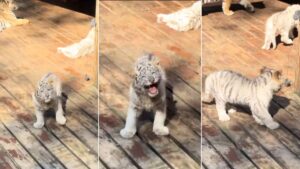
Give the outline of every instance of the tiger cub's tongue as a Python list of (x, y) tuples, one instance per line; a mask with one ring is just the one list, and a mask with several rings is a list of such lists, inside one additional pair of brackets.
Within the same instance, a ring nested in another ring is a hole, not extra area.
[(150, 86), (149, 91), (151, 94), (156, 94), (157, 92), (157, 87), (153, 85), (154, 86)]

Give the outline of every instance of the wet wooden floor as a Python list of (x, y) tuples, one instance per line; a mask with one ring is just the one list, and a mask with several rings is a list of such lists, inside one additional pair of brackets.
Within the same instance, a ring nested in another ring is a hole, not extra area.
[[(0, 33), (0, 136), (0, 168), (26, 168), (30, 169), (43, 168), (68, 168), (72, 169), (97, 168), (98, 163), (97, 148), (97, 99), (96, 60), (94, 54), (81, 58), (72, 60), (55, 52), (57, 47), (65, 46), (78, 41), (85, 37), (90, 28), (89, 24), (92, 17), (49, 4), (37, 1), (26, 1), (17, 13), (19, 17), (30, 19), (30, 24), (8, 29)], [(67, 122), (65, 126), (60, 126), (55, 122), (54, 118), (47, 118), (45, 127), (41, 129), (36, 129), (32, 127), (35, 120), (34, 110), (31, 95), (38, 80), (47, 72), (52, 72), (58, 75), (63, 81), (63, 90), (68, 96), (66, 118), (67, 116)], [(85, 81), (85, 75), (91, 77), (90, 81)], [(104, 168), (103, 163), (99, 163), (100, 168)]]
[[(100, 103), (100, 109), (99, 152), (100, 159), (109, 168), (149, 168), (153, 169), (162, 168), (190, 168), (198, 169), (200, 165), (200, 82), (199, 74), (200, 42), (200, 30), (196, 30), (187, 32), (177, 32), (168, 28), (163, 24), (156, 23), (156, 14), (161, 13), (169, 13), (190, 5), (192, 1), (182, 1), (178, 2), (170, 1), (100, 1), (100, 40), (100, 73), (99, 77)], [(129, 86), (132, 81), (132, 77), (135, 60), (145, 52), (151, 52), (160, 58), (162, 66), (165, 68), (170, 85), (168, 89), (169, 99), (173, 97), (176, 110), (172, 109), (171, 105), (168, 105), (171, 113), (176, 113), (172, 116), (168, 116), (167, 125), (170, 130), (170, 135), (158, 137), (152, 131), (152, 120), (145, 118), (141, 120), (138, 127), (138, 133), (131, 139), (125, 139), (120, 136), (119, 132), (124, 127), (128, 103)]]
[[(276, 96), (272, 102), (270, 112), (274, 114), (274, 119), (280, 123), (281, 127), (273, 131), (257, 124), (249, 113), (243, 109), (239, 110), (240, 113), (230, 115), (231, 120), (227, 122), (222, 122), (218, 121), (217, 113), (214, 105), (203, 104), (202, 115), (202, 130), (203, 134), (202, 147), (202, 160), (204, 168), (289, 168), (294, 169), (300, 167), (300, 128), (299, 101), (295, 98), (291, 100), (287, 98), (293, 98), (291, 94), (293, 87), (283, 91)], [(262, 66), (273, 67), (271, 68), (282, 69), (284, 74), (293, 81), (295, 81), (297, 64), (297, 60), (299, 56), (299, 39), (294, 39), (294, 45), (290, 46), (285, 46), (281, 42), (276, 50), (265, 51), (261, 49), (264, 41), (264, 26), (266, 19), (274, 13), (285, 9), (289, 5), (282, 2), (273, 0), (275, 1), (265, 1), (264, 5), (260, 4), (256, 4), (256, 12), (251, 14), (241, 9), (236, 10), (234, 15), (229, 17), (225, 16), (220, 11), (211, 8), (204, 10), (203, 21), (203, 55), (202, 59), (203, 69), (203, 77), (214, 71), (228, 69), (236, 71), (250, 77), (256, 76)]]

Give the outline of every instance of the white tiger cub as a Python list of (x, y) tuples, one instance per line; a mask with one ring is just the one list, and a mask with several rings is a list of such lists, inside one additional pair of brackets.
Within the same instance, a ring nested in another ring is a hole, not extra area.
[(32, 94), (32, 96), (35, 108), (35, 112), (37, 120), (34, 124), (35, 129), (36, 128), (41, 128), (43, 127), (45, 122), (44, 117), (44, 113), (48, 110), (52, 108), (56, 111), (56, 119), (57, 123), (63, 125), (66, 123), (66, 119), (64, 115), (63, 102), (62, 87), (60, 79), (54, 74), (52, 73), (47, 73), (47, 74), (43, 76), (41, 80), (38, 82), (37, 89)]
[(268, 50), (272, 47), (274, 50), (276, 47), (276, 34), (280, 34), (282, 42), (289, 45), (294, 43), (293, 42), (294, 35), (293, 31), (295, 27), (299, 24), (299, 16), (297, 16), (297, 11), (298, 13), (300, 9), (300, 5), (296, 4), (288, 7), (285, 10), (274, 14), (268, 18), (265, 27), (265, 39), (264, 44), (261, 49), (265, 49)]
[(252, 115), (257, 123), (264, 125), (271, 129), (275, 129), (279, 127), (279, 124), (273, 120), (272, 116), (269, 114), (268, 109), (274, 93), (278, 92), (284, 85), (288, 87), (288, 80), (283, 80), (281, 71), (276, 70), (264, 67), (261, 71), (260, 75), (253, 79), (250, 79), (238, 73), (231, 71), (220, 71), (212, 73), (206, 78), (205, 83), (205, 87), (204, 96), (202, 99), (203, 102), (211, 103), (215, 98), (216, 107), (220, 121), (225, 121), (230, 120), (229, 116), (226, 112), (226, 103), (239, 104), (244, 105), (248, 105), (252, 111)]
[(124, 138), (130, 138), (134, 136), (137, 130), (137, 120), (144, 110), (148, 111), (152, 111), (155, 115), (153, 125), (153, 132), (157, 135), (169, 135), (169, 128), (164, 124), (167, 116), (166, 84), (167, 82), (166, 75), (163, 68), (160, 66), (158, 57), (151, 54), (145, 54), (139, 58), (136, 62), (135, 67), (135, 76), (132, 83), (130, 87), (129, 98), (130, 98), (128, 110), (125, 127), (120, 131), (120, 135)]
[(23, 25), (29, 23), (29, 20), (25, 19), (23, 19), (17, 18), (14, 12), (14, 11), (18, 9), (18, 6), (14, 0), (0, 0), (0, 32), (4, 30), (13, 26)]

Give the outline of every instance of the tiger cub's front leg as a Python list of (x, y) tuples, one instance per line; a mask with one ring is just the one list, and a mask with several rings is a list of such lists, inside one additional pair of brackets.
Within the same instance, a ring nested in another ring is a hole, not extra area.
[(137, 119), (140, 114), (140, 112), (138, 112), (138, 111), (135, 107), (131, 105), (132, 106), (129, 106), (127, 114), (126, 123), (124, 128), (120, 131), (120, 135), (124, 138), (130, 138), (134, 136), (137, 130), (136, 126), (137, 124)]
[(28, 24), (29, 22), (29, 20), (27, 19), (17, 19), (15, 23), (13, 23), (14, 26), (18, 26)]
[(166, 106), (164, 106), (161, 111), (159, 108), (155, 113), (155, 117), (153, 127), (153, 132), (157, 135), (167, 135), (169, 134), (169, 130), (168, 127), (165, 126), (165, 122), (167, 114), (166, 110)]

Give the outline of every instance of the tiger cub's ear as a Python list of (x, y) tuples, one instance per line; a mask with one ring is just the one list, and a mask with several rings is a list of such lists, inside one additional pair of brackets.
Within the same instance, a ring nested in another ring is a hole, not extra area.
[(136, 66), (135, 69), (134, 74), (131, 74), (136, 77), (137, 76), (141, 73), (140, 72), (141, 66)]
[(268, 69), (270, 68), (268, 68), (264, 66), (260, 69), (260, 74), (262, 74), (270, 70)]
[(149, 61), (153, 64), (158, 66), (160, 63), (160, 59), (158, 57), (151, 53), (146, 54), (148, 55)]
[(293, 19), (297, 21), (298, 20), (299, 22), (300, 18), (300, 10), (298, 10), (294, 13), (293, 18)]
[(156, 65), (159, 66), (160, 64), (160, 59), (157, 57), (154, 58), (156, 59), (152, 62)]
[(279, 70), (274, 72), (274, 77), (278, 79), (280, 79), (280, 78), (282, 75), (282, 70)]

